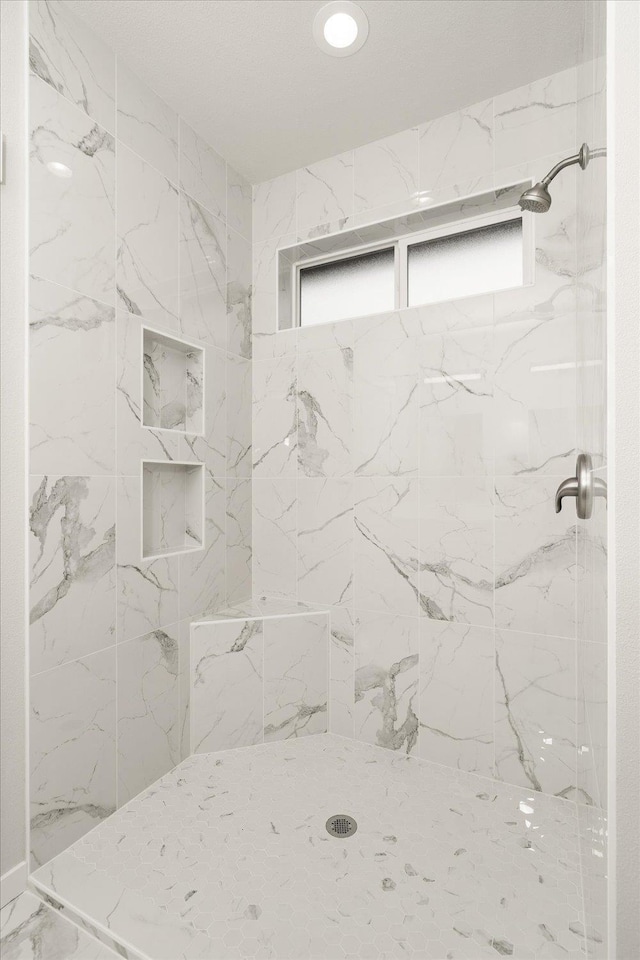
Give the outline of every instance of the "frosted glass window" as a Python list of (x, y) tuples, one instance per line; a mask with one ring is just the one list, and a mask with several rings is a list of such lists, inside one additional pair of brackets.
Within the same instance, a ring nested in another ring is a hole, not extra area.
[(338, 320), (389, 311), (395, 309), (395, 282), (394, 247), (301, 269), (299, 277), (300, 287), (300, 322), (302, 326), (333, 322)]
[(523, 285), (523, 273), (522, 220), (516, 219), (408, 246), (408, 306), (448, 300)]

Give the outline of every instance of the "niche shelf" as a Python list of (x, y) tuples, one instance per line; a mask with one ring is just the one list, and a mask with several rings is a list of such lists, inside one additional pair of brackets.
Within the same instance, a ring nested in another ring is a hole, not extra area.
[(144, 460), (142, 464), (142, 558), (148, 559), (196, 551), (204, 547), (204, 464), (194, 462), (152, 461)]
[(145, 427), (198, 435), (202, 435), (204, 431), (204, 352), (202, 348), (143, 326), (143, 358), (142, 383), (143, 411), (142, 422)]

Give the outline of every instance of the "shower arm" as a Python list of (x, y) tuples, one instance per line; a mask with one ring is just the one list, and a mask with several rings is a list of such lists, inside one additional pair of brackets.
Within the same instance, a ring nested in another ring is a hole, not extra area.
[(597, 158), (606, 156), (606, 148), (598, 148), (591, 151), (586, 143), (583, 143), (578, 153), (557, 163), (543, 179), (541, 182), (546, 188), (551, 182), (562, 170), (571, 165), (579, 164), (584, 171), (591, 160)]

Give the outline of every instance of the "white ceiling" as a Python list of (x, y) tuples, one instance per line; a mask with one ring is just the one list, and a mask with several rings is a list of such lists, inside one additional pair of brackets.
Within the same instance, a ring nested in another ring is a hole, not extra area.
[(312, 38), (312, 19), (325, 0), (67, 0), (67, 5), (93, 27), (146, 82), (252, 182), (266, 179), (451, 111), (575, 64), (584, 0), (358, 0), (370, 20), (368, 43), (352, 57), (333, 58), (318, 50)]

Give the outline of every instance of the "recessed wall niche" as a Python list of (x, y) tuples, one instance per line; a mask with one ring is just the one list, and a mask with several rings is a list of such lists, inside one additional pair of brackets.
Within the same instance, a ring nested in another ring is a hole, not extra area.
[(200, 550), (204, 545), (204, 465), (200, 463), (185, 463), (169, 461), (142, 461), (142, 555), (144, 559)]
[(191, 434), (202, 434), (204, 430), (203, 414), (204, 404), (204, 351), (192, 344), (160, 333), (149, 328), (143, 327), (143, 415), (142, 422), (145, 427), (178, 431)]

